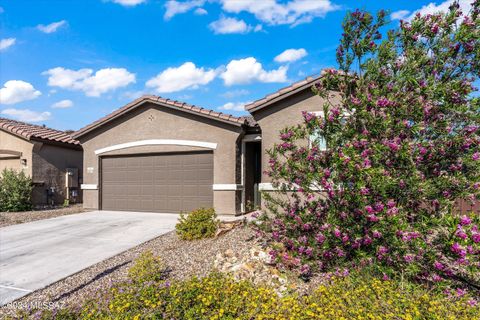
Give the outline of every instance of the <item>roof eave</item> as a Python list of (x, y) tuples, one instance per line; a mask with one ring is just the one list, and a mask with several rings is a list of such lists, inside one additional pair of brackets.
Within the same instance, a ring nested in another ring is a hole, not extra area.
[(277, 96), (273, 98), (268, 100), (263, 103), (255, 105), (255, 103), (252, 103), (251, 107), (245, 106), (245, 110), (251, 113), (253, 113), (262, 109), (275, 103), (291, 96), (297, 93), (305, 90), (312, 87), (312, 86), (318, 79), (314, 81), (313, 81), (302, 86), (300, 86), (294, 89), (293, 90)]
[(245, 125), (245, 121), (231, 121), (231, 120), (214, 117), (209, 115), (172, 105), (159, 101), (159, 97), (151, 96), (145, 96), (135, 100), (129, 104), (127, 104), (127, 108), (121, 112), (110, 117), (108, 117), (103, 120), (85, 127), (72, 134), (73, 139), (77, 139), (95, 130), (103, 125), (120, 117), (142, 104), (149, 102), (169, 108), (175, 110), (183, 112), (194, 115), (196, 115), (216, 121), (239, 127)]
[(80, 143), (63, 142), (61, 141), (52, 140), (44, 138), (35, 137), (31, 137), (30, 141), (35, 141), (50, 145), (54, 145), (56, 146), (63, 147), (71, 149), (83, 150), (83, 149)]
[(10, 134), (14, 136), (22, 139), (26, 141), (31, 141), (31, 135), (26, 135), (26, 136), (19, 133), (10, 131), (0, 127), (0, 130), (6, 133)]

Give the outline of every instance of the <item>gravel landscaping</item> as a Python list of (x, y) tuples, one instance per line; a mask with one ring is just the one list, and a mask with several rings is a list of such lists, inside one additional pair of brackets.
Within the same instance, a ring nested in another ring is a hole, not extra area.
[[(173, 279), (184, 279), (194, 276), (204, 276), (213, 270), (216, 256), (230, 249), (239, 255), (247, 255), (254, 242), (254, 233), (249, 227), (238, 227), (217, 238), (192, 241), (181, 241), (174, 231), (149, 241), (113, 257), (103, 261), (67, 278), (15, 301), (16, 305), (25, 306), (53, 302), (60, 306), (79, 304), (100, 290), (106, 288), (114, 282), (126, 280), (128, 270), (131, 266), (134, 259), (138, 257), (142, 252), (149, 250), (161, 257), (170, 272), (169, 276)], [(0, 314), (14, 314), (14, 309), (2, 308)]]
[(68, 207), (63, 207), (43, 209), (34, 210), (30, 211), (18, 212), (0, 212), (0, 227), (34, 221), (57, 217), (60, 216), (84, 212), (86, 211), (82, 208), (82, 204), (76, 204)]

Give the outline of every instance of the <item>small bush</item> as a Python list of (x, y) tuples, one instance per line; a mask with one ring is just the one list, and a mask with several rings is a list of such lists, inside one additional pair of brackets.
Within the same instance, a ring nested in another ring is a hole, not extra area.
[(187, 215), (181, 214), (180, 217), (179, 222), (176, 226), (176, 230), (181, 239), (186, 240), (192, 240), (212, 237), (214, 236), (219, 224), (219, 220), (216, 218), (216, 214), (214, 208), (207, 209), (201, 208), (191, 212)]
[(12, 212), (32, 210), (31, 196), (33, 187), (31, 178), (25, 175), (24, 171), (17, 171), (10, 169), (4, 169), (0, 176), (0, 211)]
[(36, 318), (41, 319), (193, 319), (197, 320), (208, 319), (296, 319), (300, 320), (307, 319), (477, 319), (480, 311), (480, 306), (467, 295), (450, 297), (443, 294), (429, 291), (420, 286), (415, 286), (390, 280), (384, 281), (370, 277), (353, 275), (343, 278), (333, 278), (328, 283), (321, 285), (309, 296), (288, 295), (280, 297), (270, 287), (257, 287), (247, 281), (238, 282), (221, 274), (214, 273), (202, 279), (194, 278), (184, 281), (142, 284), (126, 283), (110, 288), (98, 299), (93, 299), (79, 308), (75, 308), (52, 311), (40, 311)]
[(165, 274), (165, 268), (163, 263), (159, 256), (155, 256), (151, 251), (147, 251), (142, 253), (133, 266), (129, 269), (128, 274), (132, 281), (138, 283), (142, 283), (146, 282), (151, 281), (157, 282), (163, 279)]

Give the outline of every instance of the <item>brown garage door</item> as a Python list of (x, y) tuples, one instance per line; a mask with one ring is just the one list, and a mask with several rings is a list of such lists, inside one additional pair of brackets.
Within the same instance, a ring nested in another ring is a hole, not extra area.
[(126, 156), (102, 157), (102, 187), (101, 191), (102, 197), (102, 210), (144, 211), (149, 212), (177, 212), (194, 210), (200, 207), (213, 207), (213, 154), (209, 152), (184, 153)]

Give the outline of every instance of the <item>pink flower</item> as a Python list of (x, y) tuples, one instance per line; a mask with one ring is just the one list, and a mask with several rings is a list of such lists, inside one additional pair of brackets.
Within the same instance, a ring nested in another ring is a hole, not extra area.
[(468, 216), (464, 215), (460, 218), (460, 224), (465, 226), (466, 225), (472, 224), (471, 223), (472, 221), (471, 220)]
[(317, 243), (321, 244), (325, 241), (326, 237), (322, 234), (320, 233), (318, 234), (317, 234), (315, 238), (317, 242)]
[(308, 275), (306, 274), (310, 274), (310, 266), (306, 264), (302, 266), (300, 270), (301, 274)]
[(389, 199), (391, 200), (388, 200), (387, 204), (387, 208), (391, 209), (395, 207), (396, 203), (393, 199)]
[(465, 289), (457, 288), (456, 293), (457, 296), (460, 297), (464, 296), (466, 294), (466, 290)]
[(305, 250), (305, 254), (309, 256), (311, 256), (313, 252), (313, 249), (309, 247)]
[(472, 239), (474, 243), (480, 243), (480, 233), (473, 233), (472, 235)]
[(366, 208), (364, 209), (368, 212), (366, 213), (373, 214), (375, 211), (372, 206), (368, 205), (364, 207)]
[(363, 187), (360, 189), (360, 193), (363, 195), (368, 195), (370, 192), (368, 188)]
[(476, 152), (472, 155), (472, 159), (475, 161), (478, 161), (480, 158), (480, 152)]
[(385, 97), (381, 97), (383, 98), (378, 99), (376, 103), (377, 106), (383, 108), (383, 107), (387, 107), (393, 105), (394, 103), (386, 98)]
[(477, 300), (473, 299), (469, 299), (467, 303), (469, 304), (469, 306), (473, 307), (477, 305), (478, 301), (477, 303)]
[(432, 276), (432, 280), (435, 282), (439, 282), (443, 280), (442, 279), (439, 275), (435, 274)]
[(414, 256), (409, 254), (405, 255), (403, 256), (405, 257), (403, 257), (405, 261), (405, 262), (410, 263), (414, 261)]
[(444, 265), (441, 263), (437, 261), (435, 261), (434, 264), (434, 268), (440, 271), (442, 271), (444, 269)]
[(457, 243), (453, 243), (451, 247), (451, 251), (455, 253), (462, 258), (464, 258), (466, 255), (466, 251), (462, 246)]
[(378, 247), (378, 249), (377, 253), (381, 255), (383, 255), (387, 253), (388, 253), (389, 250), (387, 250), (389, 249), (383, 246), (379, 246), (381, 247)]
[(372, 239), (370, 237), (366, 236), (363, 240), (363, 244), (366, 245), (370, 245), (372, 243)]
[(457, 230), (455, 234), (458, 238), (460, 238), (464, 240), (468, 237), (466, 233), (464, 231), (460, 229), (461, 230)]
[(393, 216), (397, 214), (399, 210), (397, 207), (393, 207), (387, 210), (387, 215), (389, 216)]
[(361, 100), (360, 99), (356, 97), (352, 97), (351, 100), (352, 104), (356, 105), (360, 105), (361, 104)]
[(333, 231), (334, 236), (338, 238), (340, 238), (341, 234), (340, 230), (338, 228), (334, 228), (336, 229)]
[(375, 229), (372, 233), (372, 236), (375, 238), (380, 238), (382, 237), (382, 233), (376, 230)]

